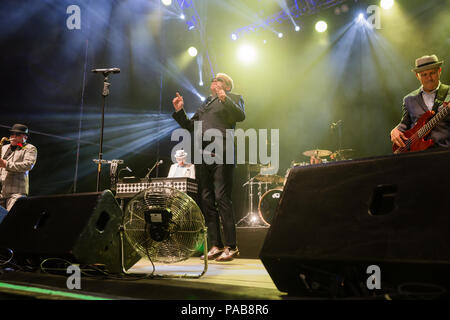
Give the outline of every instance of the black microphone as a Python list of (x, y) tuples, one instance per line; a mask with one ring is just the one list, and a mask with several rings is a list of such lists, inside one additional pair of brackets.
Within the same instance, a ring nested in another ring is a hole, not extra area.
[(208, 98), (206, 99), (204, 107), (206, 108), (207, 107), (219, 97), (215, 96), (217, 97), (208, 96)]
[(109, 73), (120, 73), (120, 68), (104, 68), (102, 69), (92, 69), (91, 71), (94, 73), (104, 73), (102, 74)]

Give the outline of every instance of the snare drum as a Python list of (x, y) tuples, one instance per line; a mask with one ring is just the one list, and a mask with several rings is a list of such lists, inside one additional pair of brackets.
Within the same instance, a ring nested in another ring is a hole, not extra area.
[(281, 198), (282, 190), (280, 187), (275, 189), (271, 189), (264, 193), (259, 202), (258, 209), (259, 214), (261, 218), (266, 224), (270, 225), (272, 221)]

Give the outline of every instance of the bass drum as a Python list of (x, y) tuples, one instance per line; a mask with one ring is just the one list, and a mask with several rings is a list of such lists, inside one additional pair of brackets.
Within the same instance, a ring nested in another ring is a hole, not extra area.
[(275, 189), (271, 189), (264, 193), (259, 202), (258, 209), (259, 214), (261, 218), (267, 225), (271, 224), (273, 219), (280, 200), (282, 192), (282, 188), (277, 188)]

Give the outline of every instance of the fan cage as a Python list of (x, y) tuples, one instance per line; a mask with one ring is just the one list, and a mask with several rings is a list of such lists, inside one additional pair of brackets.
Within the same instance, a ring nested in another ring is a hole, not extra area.
[[(185, 260), (190, 257), (200, 249), (204, 241), (205, 223), (203, 215), (200, 209), (193, 199), (185, 193), (170, 187), (151, 187), (142, 191), (131, 199), (126, 208), (124, 216), (124, 233), (126, 238), (136, 251), (143, 257), (148, 257), (152, 262), (173, 263)], [(151, 236), (149, 230), (149, 224), (145, 219), (145, 212), (154, 211), (168, 211), (173, 215), (166, 225), (168, 233), (162, 241), (156, 241)]]

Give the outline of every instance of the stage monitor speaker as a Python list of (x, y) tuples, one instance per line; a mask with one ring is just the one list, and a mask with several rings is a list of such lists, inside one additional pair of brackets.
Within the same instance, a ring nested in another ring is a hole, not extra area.
[[(0, 225), (0, 248), (8, 248), (13, 250), (15, 258), (25, 263), (37, 266), (46, 258), (61, 258), (73, 263), (84, 264), (96, 264), (103, 265), (107, 271), (114, 273), (121, 273), (121, 246), (119, 230), (122, 223), (123, 215), (122, 211), (110, 190), (102, 192), (29, 197), (18, 200)], [(127, 270), (138, 261), (140, 257), (124, 237), (124, 266)]]
[(259, 256), (278, 289), (289, 294), (307, 296), (348, 296), (372, 294), (390, 291), (397, 294), (440, 294), (450, 289), (450, 151), (434, 151), (413, 153), (294, 167), (290, 171), (280, 201)]
[(4, 207), (0, 205), (0, 224), (6, 216), (8, 212)]

